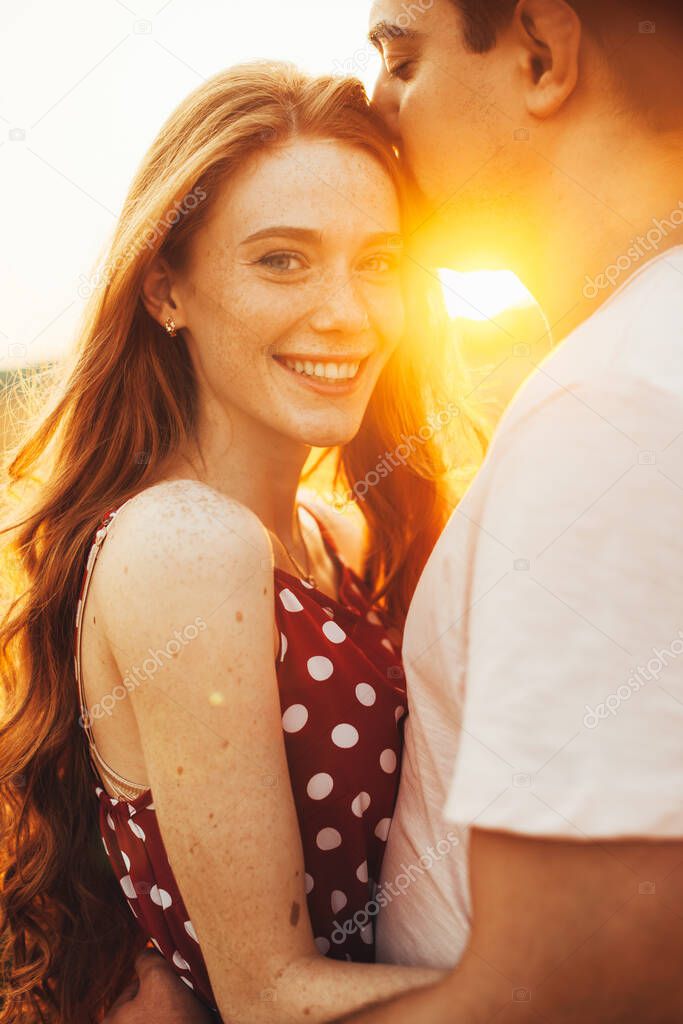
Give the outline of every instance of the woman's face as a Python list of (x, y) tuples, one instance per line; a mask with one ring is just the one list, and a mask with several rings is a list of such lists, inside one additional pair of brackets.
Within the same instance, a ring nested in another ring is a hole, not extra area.
[(297, 442), (320, 447), (347, 443), (358, 431), (378, 377), (404, 333), (404, 314), (401, 284), (401, 226), (399, 204), (393, 182), (377, 160), (363, 150), (335, 141), (298, 139), (250, 160), (223, 189), (206, 223), (193, 238), (186, 267), (174, 283), (173, 293), (182, 327), (204, 383), (223, 407)]

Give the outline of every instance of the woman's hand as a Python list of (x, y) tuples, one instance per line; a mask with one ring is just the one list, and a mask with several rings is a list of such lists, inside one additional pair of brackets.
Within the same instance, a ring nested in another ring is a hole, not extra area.
[(136, 960), (137, 981), (127, 988), (112, 1007), (102, 1024), (215, 1024), (216, 1018), (191, 992), (180, 980), (161, 955), (150, 950), (144, 950)]

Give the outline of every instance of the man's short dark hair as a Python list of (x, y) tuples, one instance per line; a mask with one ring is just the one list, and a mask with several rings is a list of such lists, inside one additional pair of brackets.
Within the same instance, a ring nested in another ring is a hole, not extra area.
[(510, 20), (515, 9), (517, 0), (453, 0), (463, 16), (464, 26), (465, 42), (468, 49), (475, 53), (484, 53), (490, 50), (495, 44), (498, 33)]
[[(465, 43), (470, 52), (485, 53), (494, 47), (499, 33), (510, 21), (517, 5), (517, 0), (451, 0), (460, 11), (463, 19)], [(594, 27), (599, 27), (600, 19), (609, 17), (622, 18), (626, 15), (637, 23), (646, 25), (653, 24), (645, 19), (652, 17), (653, 21), (658, 13), (675, 15), (683, 25), (683, 0), (566, 0)]]

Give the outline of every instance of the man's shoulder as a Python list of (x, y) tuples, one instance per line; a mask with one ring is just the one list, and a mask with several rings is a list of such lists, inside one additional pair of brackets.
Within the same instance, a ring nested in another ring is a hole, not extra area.
[[(435, 608), (433, 596), (439, 586), (445, 592), (467, 577), (474, 549), (496, 551), (505, 559), (510, 551), (500, 540), (517, 524), (524, 528), (531, 504), (548, 519), (558, 507), (579, 512), (599, 500), (603, 491), (623, 477), (620, 493), (649, 472), (674, 481), (670, 486), (672, 495), (681, 495), (676, 485), (683, 487), (683, 248), (649, 265), (617, 295), (569, 336), (534, 372), (515, 397), (501, 420), (478, 476), (454, 512), (428, 562), (417, 589), (406, 628), (407, 642), (418, 637)], [(629, 501), (653, 502), (657, 488), (629, 493)]]
[(591, 318), (582, 327), (583, 334), (602, 353), (605, 376), (609, 376), (610, 371), (617, 371), (626, 377), (683, 399), (683, 245), (662, 254), (648, 263)]
[(528, 420), (552, 421), (558, 407), (567, 405), (566, 396), (574, 396), (576, 413), (579, 418), (581, 401), (590, 396), (591, 403), (610, 407), (621, 398), (627, 402), (640, 395), (644, 401), (662, 401), (673, 410), (683, 403), (683, 246), (651, 262), (597, 311), (568, 336), (535, 370), (513, 400), (500, 423), (494, 443)]

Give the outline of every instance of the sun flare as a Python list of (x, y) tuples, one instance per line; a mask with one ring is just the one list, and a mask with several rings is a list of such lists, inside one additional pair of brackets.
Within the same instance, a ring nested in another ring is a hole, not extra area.
[(466, 273), (447, 269), (440, 269), (439, 275), (449, 316), (454, 319), (463, 319), (479, 321), (490, 320), (510, 309), (527, 307), (535, 304), (534, 298), (518, 277), (512, 271), (506, 270), (492, 271), (484, 270)]

